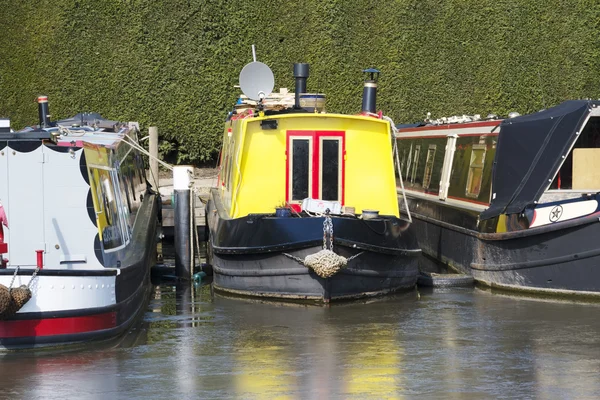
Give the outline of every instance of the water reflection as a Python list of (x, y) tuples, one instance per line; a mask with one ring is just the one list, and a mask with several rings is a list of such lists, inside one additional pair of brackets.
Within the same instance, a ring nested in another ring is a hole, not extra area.
[(444, 398), (476, 399), (483, 398), (593, 398), (600, 396), (600, 382), (597, 378), (600, 362), (598, 304), (550, 301), (501, 295), (476, 289), (422, 290), (371, 301), (322, 307), (261, 302), (212, 295), (209, 286), (194, 287), (176, 285), (157, 287), (143, 322), (135, 330), (117, 342), (68, 351), (12, 354), (1, 358), (0, 395), (15, 398), (194, 398), (302, 399), (307, 398)]
[[(400, 398), (403, 387), (403, 368), (404, 346), (403, 333), (399, 326), (403, 321), (397, 319), (396, 311), (417, 303), (416, 293), (412, 292), (389, 299), (381, 299), (368, 304), (358, 303), (335, 305), (330, 308), (254, 302), (215, 296), (215, 306), (224, 311), (234, 309), (238, 311), (231, 322), (236, 334), (234, 357), (235, 396), (245, 398), (329, 398), (340, 396), (347, 398)], [(369, 313), (363, 313), (365, 307), (369, 307)]]

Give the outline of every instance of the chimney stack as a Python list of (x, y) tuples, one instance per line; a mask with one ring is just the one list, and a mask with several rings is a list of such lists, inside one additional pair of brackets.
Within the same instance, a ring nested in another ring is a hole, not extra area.
[(38, 96), (37, 103), (38, 101), (39, 124), (41, 128), (46, 128), (50, 127), (50, 118), (48, 102), (48, 96)]
[(362, 112), (376, 113), (376, 105), (377, 83), (379, 77), (380, 71), (373, 68), (369, 68), (362, 71), (367, 74), (368, 74), (364, 84), (362, 104)]
[(305, 63), (295, 63), (293, 67), (293, 73), (295, 80), (295, 108), (300, 108), (300, 94), (306, 93), (306, 81), (309, 76), (309, 64)]

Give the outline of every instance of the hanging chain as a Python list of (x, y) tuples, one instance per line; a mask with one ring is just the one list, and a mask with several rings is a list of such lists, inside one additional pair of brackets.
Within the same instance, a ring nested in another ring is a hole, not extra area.
[(304, 260), (298, 257), (288, 253), (281, 253), (285, 256), (303, 265), (304, 265)]
[(15, 279), (20, 268), (20, 266), (17, 266), (15, 269), (15, 271), (12, 278), (11, 282), (8, 288), (11, 289), (13, 285)]
[(327, 208), (325, 218), (323, 224), (323, 249), (333, 251), (333, 225), (332, 220), (329, 214), (329, 210)]
[(333, 229), (333, 225), (331, 217), (327, 216), (328, 223), (329, 227), (329, 239), (330, 241), (329, 250), (333, 251), (333, 244), (334, 238)]
[(27, 288), (30, 288), (33, 281), (40, 269), (41, 268), (37, 267), (36, 268), (33, 273), (31, 278), (27, 286)]
[(326, 216), (323, 223), (323, 248), (324, 250), (327, 249), (327, 240), (328, 226), (327, 219), (328, 217)]

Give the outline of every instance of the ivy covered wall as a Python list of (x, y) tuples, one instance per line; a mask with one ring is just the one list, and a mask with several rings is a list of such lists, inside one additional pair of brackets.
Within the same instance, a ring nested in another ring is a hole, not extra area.
[(179, 161), (206, 161), (218, 155), (223, 120), (240, 92), (234, 88), (241, 68), (252, 59), (251, 45), (256, 44), (258, 59), (270, 66), (275, 74), (276, 86), (293, 88), (292, 62), (310, 62), (312, 72), (307, 84), (309, 91), (327, 93), (327, 111), (356, 113), (360, 109), (363, 77), (360, 69), (374, 66), (381, 70), (378, 107), (398, 123), (422, 120), (429, 111), (434, 118), (456, 114), (530, 112), (573, 98), (600, 98), (600, 2), (596, 0), (299, 0), (230, 1), (226, 0), (0, 0), (3, 19), (0, 31), (0, 116), (11, 118), (14, 129), (37, 123), (36, 95), (48, 94), (53, 120), (84, 111), (95, 111), (110, 119), (139, 121), (144, 129), (156, 124), (163, 139), (175, 144)]

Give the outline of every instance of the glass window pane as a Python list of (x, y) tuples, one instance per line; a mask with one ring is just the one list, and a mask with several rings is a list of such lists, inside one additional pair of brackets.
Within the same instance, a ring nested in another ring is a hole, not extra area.
[(122, 246), (125, 242), (124, 234), (121, 220), (123, 212), (119, 212), (119, 200), (115, 191), (113, 178), (110, 171), (102, 169), (90, 168), (92, 174), (92, 178), (90, 182), (92, 187), (92, 195), (97, 197), (95, 203), (97, 207), (96, 211), (98, 227), (101, 233), (104, 248), (107, 250)]
[(477, 198), (480, 194), (483, 177), (483, 173), (486, 151), (485, 145), (475, 144), (472, 149), (468, 179), (467, 178), (466, 196), (469, 197)]
[(436, 145), (430, 145), (428, 150), (426, 162), (425, 171), (423, 182), (423, 188), (427, 189), (430, 185), (433, 170), (435, 154), (436, 152)]
[(302, 200), (305, 198), (309, 197), (309, 163), (310, 147), (309, 149), (310, 141), (307, 139), (292, 139), (292, 200)]
[(339, 184), (340, 178), (339, 145), (340, 141), (337, 139), (323, 139), (322, 144), (322, 167), (321, 176), (322, 200), (339, 200)]

